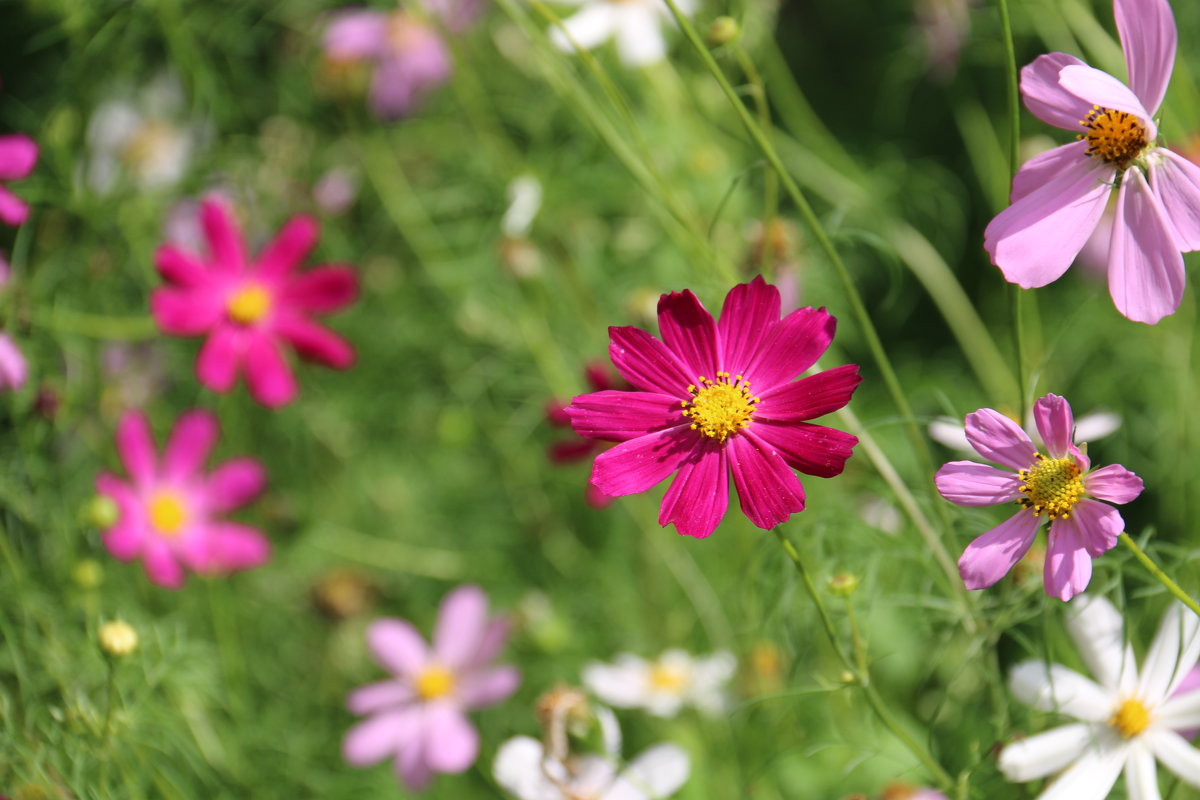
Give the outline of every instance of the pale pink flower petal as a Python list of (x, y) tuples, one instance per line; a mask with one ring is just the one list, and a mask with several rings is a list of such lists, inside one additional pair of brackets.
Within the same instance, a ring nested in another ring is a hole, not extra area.
[(334, 16), (324, 33), (322, 44), (326, 57), (338, 61), (356, 61), (378, 58), (386, 49), (387, 42), (388, 16), (382, 12), (364, 10), (340, 12)]
[(466, 709), (480, 708), (496, 704), (512, 695), (520, 684), (520, 673), (515, 666), (504, 666), (487, 669), (471, 675), (464, 679), (457, 691), (458, 698)]
[(660, 525), (674, 524), (681, 535), (705, 538), (713, 532), (725, 514), (728, 504), (728, 466), (724, 449), (718, 445), (705, 443), (695, 449), (689, 459), (683, 463), (664, 497), (658, 519)]
[(1159, 200), (1179, 249), (1188, 252), (1200, 249), (1200, 166), (1168, 149), (1156, 148), (1149, 160), (1149, 181), (1152, 192)]
[(416, 696), (412, 686), (397, 680), (386, 680), (364, 686), (355, 690), (348, 696), (346, 705), (348, 710), (357, 715), (372, 714), (396, 706), (402, 706), (414, 700)]
[(25, 383), (28, 377), (28, 367), (27, 360), (10, 335), (0, 331), (0, 391), (15, 391), (20, 389)]
[(1083, 65), (1082, 61), (1075, 57), (1064, 53), (1051, 53), (1040, 56), (1020, 70), (1020, 90), (1027, 109), (1039, 119), (1046, 123), (1065, 130), (1078, 131), (1080, 124), (1092, 108), (1092, 104), (1079, 98), (1059, 86), (1059, 74), (1062, 68), (1069, 65)]
[(1092, 556), (1098, 556), (1115, 546), (1117, 538), (1124, 529), (1124, 523), (1119, 511), (1107, 504), (1086, 497), (1079, 500), (1072, 510), (1071, 515), (1054, 521), (1051, 526), (1051, 532), (1065, 528), (1073, 528), (1077, 530), (1079, 539), (1086, 547)]
[(935, 476), (935, 484), (941, 496), (957, 505), (971, 507), (993, 505), (1015, 501), (1020, 495), (1021, 480), (1016, 474), (987, 465), (966, 461), (959, 461), (946, 464), (940, 468)]
[(1089, 473), (1084, 480), (1084, 484), (1089, 494), (1097, 499), (1119, 504), (1128, 503), (1140, 495), (1144, 487), (1142, 479), (1122, 466), (1113, 464), (1103, 467)]
[(1177, 32), (1171, 8), (1167, 0), (1114, 0), (1114, 15), (1127, 66), (1130, 87), (1150, 114), (1156, 113), (1165, 95), (1174, 64), (1177, 44)]
[(384, 760), (414, 737), (413, 724), (422, 713), (419, 708), (414, 707), (378, 713), (355, 725), (348, 733), (343, 743), (343, 755), (346, 761), (354, 766), (369, 766)]
[(1181, 301), (1185, 282), (1183, 259), (1161, 207), (1139, 170), (1126, 170), (1119, 192), (1110, 247), (1108, 269), (1110, 293), (1118, 310), (1130, 320), (1152, 324), (1176, 311)]
[(680, 358), (691, 374), (716, 379), (718, 370), (722, 370), (716, 324), (712, 316), (700, 303), (697, 297), (689, 290), (663, 294), (658, 304), (658, 315), (660, 331), (664, 344)]
[(416, 675), (425, 667), (431, 657), (422, 637), (411, 624), (406, 621), (397, 619), (383, 619), (372, 623), (367, 632), (367, 639), (374, 657), (384, 668), (397, 675), (407, 677)]
[(174, 480), (187, 478), (201, 469), (208, 458), (220, 434), (218, 423), (214, 415), (210, 412), (202, 410), (192, 410), (180, 416), (168, 440), (163, 457), (163, 471), (166, 478)]
[(730, 459), (738, 465), (732, 474), (743, 513), (758, 527), (768, 530), (786, 521), (790, 515), (805, 510), (805, 493), (798, 478), (775, 451), (752, 434), (747, 433), (730, 439)]
[(1015, 470), (1026, 469), (1033, 463), (1036, 453), (1033, 443), (1025, 432), (1015, 421), (992, 409), (981, 409), (965, 416), (965, 430), (968, 442), (984, 458)]
[[(426, 745), (424, 740), (419, 736), (406, 745), (398, 749), (393, 766), (396, 775), (409, 790), (416, 792), (421, 792), (428, 786), (433, 776), (433, 771), (426, 759), (425, 750)], [(424, 715), (423, 707), (420, 714)]]
[(1151, 114), (1131, 90), (1117, 79), (1107, 73), (1084, 64), (1066, 66), (1059, 72), (1059, 84), (1067, 91), (1084, 101), (1101, 108), (1125, 112), (1136, 116), (1147, 127), (1147, 140), (1152, 141), (1157, 137), (1157, 131)]
[(479, 738), (476, 730), (455, 706), (443, 703), (432, 703), (427, 707), (425, 720), (426, 730), (426, 747), (425, 758), (430, 768), (436, 772), (457, 773), (464, 771), (474, 763), (479, 751)]
[[(1087, 141), (1076, 141), (1044, 152), (1027, 161), (1022, 165), (1013, 179), (1010, 202), (1015, 203), (1079, 163), (1083, 163), (1089, 146)], [(1078, 121), (1074, 124), (1078, 127)]]
[(1046, 446), (1051, 457), (1057, 459), (1065, 457), (1073, 446), (1074, 428), (1074, 418), (1069, 403), (1062, 397), (1052, 394), (1048, 394), (1037, 401), (1034, 406), (1033, 413), (1038, 432)]
[(444, 598), (439, 609), (438, 619), (433, 641), (433, 652), (438, 663), (446, 667), (459, 668), (471, 663), (485, 632), (488, 620), (488, 609), (486, 596), (478, 586), (464, 585), (454, 590)]
[(1023, 509), (1001, 524), (978, 537), (969, 544), (958, 561), (958, 569), (967, 589), (983, 589), (995, 584), (1023, 557), (1033, 542), (1040, 523), (1039, 519)]
[(1078, 526), (1071, 524), (1072, 520), (1056, 520), (1051, 528), (1044, 565), (1044, 580), (1046, 593), (1050, 596), (1066, 601), (1087, 588), (1092, 572), (1092, 560), (1083, 530)]

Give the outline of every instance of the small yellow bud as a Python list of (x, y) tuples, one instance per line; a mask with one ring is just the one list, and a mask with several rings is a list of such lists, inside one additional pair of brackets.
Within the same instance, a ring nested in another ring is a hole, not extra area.
[(119, 658), (129, 655), (138, 647), (138, 635), (132, 626), (122, 620), (116, 620), (105, 624), (99, 630), (98, 637), (101, 649), (108, 655)]
[(709, 44), (715, 47), (729, 43), (740, 35), (740, 26), (736, 20), (728, 16), (720, 16), (713, 20), (708, 29), (707, 36)]
[(87, 558), (78, 562), (72, 570), (72, 576), (76, 584), (81, 588), (87, 590), (95, 589), (103, 583), (104, 575), (103, 566), (95, 559)]
[(100, 529), (108, 529), (117, 523), (121, 512), (115, 501), (105, 495), (96, 495), (88, 504), (85, 509), (86, 518), (91, 524)]
[(848, 597), (853, 594), (857, 587), (859, 582), (855, 575), (847, 573), (839, 573), (831, 578), (829, 582), (829, 589), (836, 595), (842, 597)]

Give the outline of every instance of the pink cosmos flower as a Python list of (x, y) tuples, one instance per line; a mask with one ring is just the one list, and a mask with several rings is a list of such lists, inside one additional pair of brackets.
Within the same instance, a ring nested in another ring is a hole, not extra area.
[(202, 469), (220, 434), (216, 416), (205, 410), (194, 410), (179, 416), (160, 460), (145, 415), (135, 411), (124, 414), (117, 429), (117, 449), (130, 480), (126, 482), (106, 472), (96, 478), (97, 491), (113, 500), (120, 512), (116, 523), (103, 534), (104, 544), (115, 557), (125, 562), (140, 557), (150, 581), (169, 588), (178, 588), (184, 583), (184, 568), (203, 573), (222, 573), (256, 567), (268, 561), (271, 546), (258, 529), (224, 519), (223, 514), (246, 505), (262, 491), (267, 480), (260, 462), (247, 457), (228, 460), (206, 475)]
[[(0, 181), (20, 180), (29, 175), (35, 165), (38, 155), (38, 146), (30, 137), (18, 134), (0, 136)], [(0, 222), (10, 225), (21, 225), (28, 216), (28, 205), (7, 188), (0, 184)]]
[(1038, 452), (1028, 435), (1012, 419), (992, 409), (981, 409), (966, 416), (966, 436), (977, 453), (1015, 472), (969, 461), (955, 461), (942, 466), (934, 481), (943, 498), (962, 506), (984, 506), (1016, 502), (1022, 509), (1005, 522), (975, 539), (966, 549), (957, 564), (967, 589), (981, 589), (993, 585), (1015, 565), (1031, 546), (1044, 516), (1051, 520), (1044, 570), (1044, 583), (1047, 594), (1065, 601), (1087, 588), (1092, 572), (1091, 559), (1113, 547), (1125, 525), (1118, 510), (1091, 497), (1117, 504), (1129, 503), (1143, 491), (1142, 479), (1118, 464), (1092, 470), (1089, 458), (1073, 443), (1074, 417), (1066, 399), (1049, 393), (1037, 401), (1034, 410), (1035, 423), (1049, 455)]
[(429, 91), (448, 81), (452, 69), (449, 51), (436, 30), (405, 11), (344, 10), (336, 14), (325, 31), (323, 42), (325, 57), (333, 63), (350, 63), (371, 62), (374, 66), (369, 93), (369, 102), (376, 114), (385, 119), (397, 119), (414, 111)]
[(28, 366), (24, 356), (10, 335), (0, 332), (0, 391), (15, 391), (20, 389), (26, 381), (28, 376)]
[(795, 377), (812, 366), (833, 340), (836, 320), (823, 309), (801, 308), (781, 319), (779, 291), (758, 277), (729, 291), (718, 323), (691, 291), (662, 295), (657, 308), (662, 340), (634, 327), (611, 327), (610, 354), (615, 367), (636, 391), (603, 391), (576, 397), (567, 410), (577, 434), (620, 443), (595, 458), (591, 481), (604, 493), (617, 497), (644, 491), (678, 472), (661, 505), (659, 523), (674, 523), (680, 534), (698, 537), (710, 536), (727, 511), (730, 472), (744, 512), (756, 526), (769, 530), (805, 508), (804, 489), (792, 469), (825, 478), (840, 474), (858, 439), (848, 433), (804, 422), (845, 406), (860, 381), (857, 365), (845, 365), (793, 382)]
[(248, 258), (242, 235), (230, 211), (220, 202), (206, 198), (201, 207), (201, 220), (209, 249), (208, 259), (200, 258), (173, 244), (162, 245), (156, 253), (156, 267), (169, 285), (155, 290), (150, 301), (158, 326), (168, 334), (188, 336), (208, 334), (195, 365), (198, 379), (217, 393), (229, 391), (243, 371), (251, 393), (261, 404), (276, 408), (293, 400), (297, 392), (296, 380), (284, 356), (283, 346), (288, 343), (299, 355), (342, 370), (354, 363), (354, 350), (343, 339), (308, 318), (311, 314), (334, 312), (355, 300), (358, 282), (351, 268), (344, 265), (321, 265), (299, 275), (294, 270), (317, 242), (318, 224), (309, 216), (295, 216), (253, 261)]
[(367, 641), (377, 661), (395, 677), (359, 688), (349, 696), (347, 704), (352, 713), (368, 716), (349, 731), (343, 743), (343, 756), (353, 766), (368, 766), (392, 757), (397, 777), (414, 792), (425, 788), (435, 772), (458, 773), (470, 767), (478, 756), (479, 738), (464, 712), (496, 704), (513, 694), (521, 679), (516, 667), (491, 665), (508, 637), (508, 622), (502, 618), (489, 618), (487, 596), (477, 587), (465, 584), (443, 598), (431, 648), (411, 624), (401, 619), (380, 619), (367, 630)]
[(1118, 310), (1130, 320), (1153, 324), (1178, 309), (1186, 279), (1181, 252), (1200, 249), (1200, 168), (1171, 150), (1155, 145), (1158, 131), (1153, 118), (1159, 109), (1171, 74), (1176, 50), (1176, 29), (1168, 0), (1114, 0), (1114, 11), (1129, 74), (1129, 86), (1065, 53), (1043, 55), (1022, 69), (1021, 87), (1027, 109), (1044, 122), (1077, 133), (1079, 141), (1050, 150), (1026, 163), (1014, 178), (1010, 205), (989, 224), (985, 232), (985, 247), (1008, 281), (1026, 288), (1042, 287), (1062, 276), (1100, 221), (1112, 190), (1117, 192), (1108, 257), (1108, 288)]

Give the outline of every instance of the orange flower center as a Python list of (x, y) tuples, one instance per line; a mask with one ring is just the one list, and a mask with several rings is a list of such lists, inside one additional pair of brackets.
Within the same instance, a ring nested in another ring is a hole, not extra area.
[(420, 673), (415, 682), (415, 688), (418, 695), (424, 700), (433, 700), (444, 696), (452, 692), (455, 686), (454, 674), (440, 666), (430, 666)]
[(1148, 145), (1146, 128), (1136, 115), (1125, 112), (1094, 106), (1086, 118), (1079, 123), (1089, 130), (1077, 138), (1088, 141), (1087, 156), (1100, 158), (1123, 170), (1144, 151)]
[(1025, 495), (1016, 501), (1039, 517), (1044, 512), (1052, 519), (1069, 518), (1071, 510), (1085, 493), (1081, 472), (1073, 457), (1047, 459), (1039, 453), (1035, 455), (1035, 463), (1031, 469), (1018, 471), (1018, 475), (1022, 482), (1018, 489)]
[(240, 289), (228, 300), (226, 309), (229, 317), (233, 320), (243, 325), (250, 325), (258, 321), (267, 314), (271, 307), (271, 296), (262, 286), (250, 285)]
[(1141, 734), (1150, 724), (1150, 713), (1146, 706), (1139, 700), (1135, 698), (1131, 698), (1124, 701), (1117, 709), (1107, 723), (1119, 732), (1123, 738), (1129, 739)]
[(177, 494), (167, 491), (159, 491), (152, 496), (148, 506), (148, 512), (151, 524), (160, 534), (167, 536), (177, 536), (187, 521), (187, 513), (185, 505)]
[(691, 429), (699, 431), (703, 436), (723, 442), (732, 434), (746, 427), (751, 421), (758, 398), (750, 394), (750, 383), (740, 375), (732, 376), (727, 372), (717, 372), (715, 381), (703, 376), (699, 377), (699, 385), (689, 385), (688, 390), (692, 397), (691, 401), (681, 401), (683, 416), (691, 419)]

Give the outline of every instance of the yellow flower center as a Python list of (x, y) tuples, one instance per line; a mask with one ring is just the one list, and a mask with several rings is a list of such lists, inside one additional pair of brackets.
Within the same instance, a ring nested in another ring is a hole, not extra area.
[(154, 494), (150, 500), (148, 512), (151, 524), (159, 533), (168, 536), (173, 536), (178, 534), (187, 520), (186, 508), (178, 495), (168, 491), (161, 491)]
[(120, 158), (130, 168), (143, 172), (147, 172), (171, 158), (179, 133), (172, 125), (162, 120), (151, 119), (145, 121), (127, 141), (118, 154)]
[(1150, 713), (1146, 706), (1139, 700), (1135, 698), (1131, 698), (1124, 701), (1118, 708), (1107, 723), (1119, 732), (1123, 738), (1130, 739), (1142, 733), (1148, 726), (1150, 722)]
[(692, 420), (691, 429), (698, 431), (704, 436), (724, 442), (730, 434), (735, 433), (749, 424), (759, 398), (751, 395), (749, 382), (739, 375), (733, 377), (727, 372), (716, 372), (716, 381), (700, 376), (698, 385), (689, 385), (688, 390), (693, 397), (691, 401), (680, 401), (683, 407), (682, 414)]
[(271, 296), (262, 286), (250, 285), (240, 289), (228, 300), (227, 307), (228, 316), (233, 320), (244, 325), (250, 325), (258, 321), (271, 309)]
[(1129, 163), (1138, 157), (1147, 146), (1147, 129), (1135, 115), (1125, 112), (1094, 106), (1086, 118), (1079, 123), (1089, 130), (1086, 134), (1080, 134), (1078, 139), (1086, 139), (1089, 146), (1085, 154), (1100, 158), (1122, 170), (1128, 167)]
[(1019, 489), (1025, 496), (1016, 500), (1020, 504), (1038, 516), (1045, 512), (1051, 519), (1069, 518), (1071, 510), (1085, 492), (1081, 472), (1073, 457), (1047, 459), (1039, 453), (1035, 455), (1036, 462), (1031, 469), (1019, 471), (1018, 475), (1022, 482)]
[(689, 677), (685, 671), (677, 666), (671, 666), (656, 662), (651, 668), (649, 676), (649, 685), (656, 690), (676, 694), (680, 693), (686, 686), (689, 681)]
[(454, 675), (448, 670), (439, 666), (431, 666), (421, 672), (415, 682), (415, 688), (418, 695), (424, 700), (433, 700), (444, 696), (453, 691), (455, 684)]

